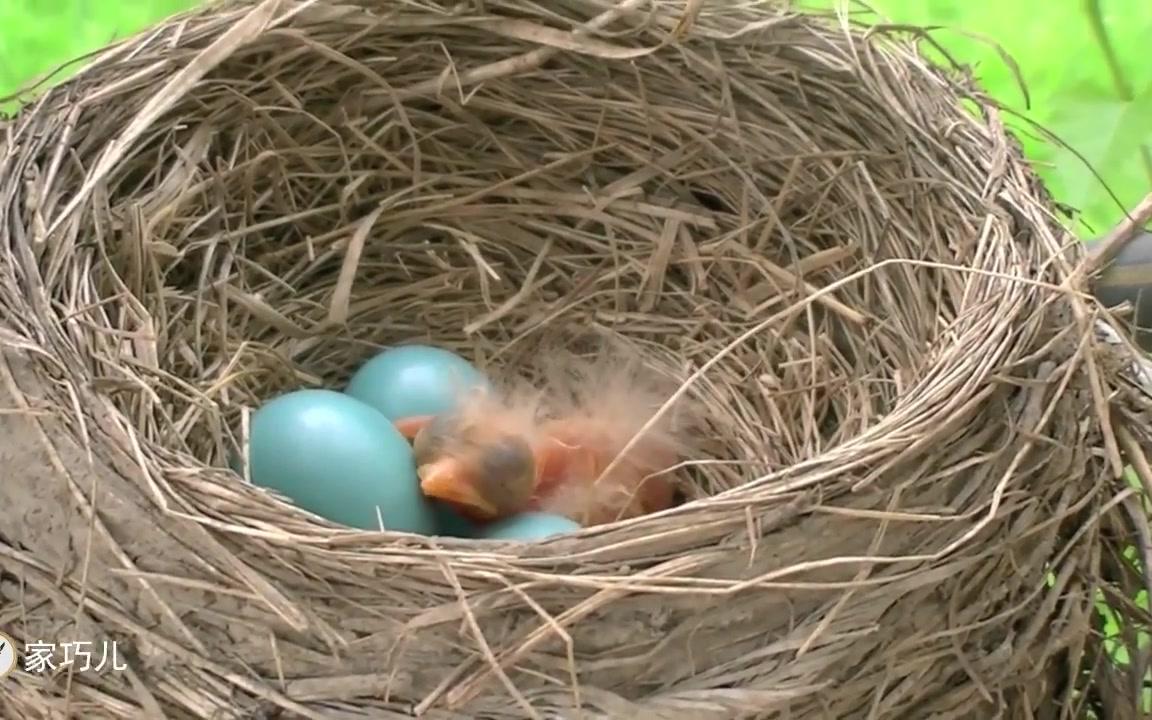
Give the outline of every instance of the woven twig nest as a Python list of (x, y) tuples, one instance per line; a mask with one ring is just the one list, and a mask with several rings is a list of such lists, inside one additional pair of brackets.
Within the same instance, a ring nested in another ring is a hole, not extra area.
[[(991, 718), (1135, 717), (1141, 662), (1134, 635), (1149, 619), (1131, 600), (1141, 586), (1142, 512), (1117, 472), (1137, 444), (1138, 395), (1120, 372), (1128, 360), (1093, 339), (1094, 308), (1072, 271), (1082, 256), (1052, 218), (1047, 199), (988, 101), (884, 34), (754, 4), (488, 0), (484, 2), (266, 3), (230, 6), (184, 17), (106, 51), (74, 79), (48, 92), (5, 128), (0, 155), (5, 338), (24, 357), (6, 373), (19, 403), (45, 431), (58, 472), (43, 482), (3, 481), (0, 627), (18, 643), (114, 640), (127, 671), (15, 672), (0, 688), (13, 717), (598, 718)], [(689, 420), (707, 452), (679, 474), (690, 500), (673, 510), (530, 545), (492, 545), (336, 528), (242, 482), (227, 462), (243, 446), (246, 413), (263, 399), (300, 386), (339, 386), (377, 347), (416, 339), (454, 348), (486, 368), (531, 375), (543, 349), (625, 339), (701, 409)], [(1110, 662), (1094, 603), (1103, 596), (1123, 619), (1133, 669)]]

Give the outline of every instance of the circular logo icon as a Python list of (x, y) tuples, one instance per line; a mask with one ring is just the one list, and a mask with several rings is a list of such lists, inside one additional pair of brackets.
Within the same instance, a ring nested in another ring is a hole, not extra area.
[(16, 668), (17, 661), (15, 644), (10, 637), (0, 631), (0, 679), (4, 678)]

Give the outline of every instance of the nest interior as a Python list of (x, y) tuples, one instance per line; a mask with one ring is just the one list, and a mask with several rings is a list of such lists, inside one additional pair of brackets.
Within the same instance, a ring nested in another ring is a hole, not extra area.
[[(115, 47), (21, 113), (0, 140), (0, 226), (6, 239), (2, 297), (9, 344), (26, 353), (39, 402), (57, 409), (66, 436), (104, 469), (98, 483), (4, 484), (3, 576), (1, 622), (21, 643), (69, 632), (118, 639), (129, 673), (17, 675), (0, 692), (25, 718), (84, 709), (83, 716), (401, 718), (641, 717), (1070, 717), (1084, 708), (1134, 707), (1135, 692), (1108, 669), (1091, 604), (1100, 587), (1124, 587), (1139, 570), (1119, 559), (1130, 533), (1110, 464), (1111, 432), (1098, 411), (1115, 380), (1073, 319), (1076, 297), (1055, 291), (1074, 262), (1043, 193), (990, 104), (901, 41), (768, 6), (565, 2), (502, 0), (480, 4), (271, 2), (223, 7), (177, 20)], [(455, 348), (484, 366), (531, 375), (543, 350), (561, 345), (593, 353), (604, 338), (627, 341), (694, 401), (693, 431), (707, 455), (681, 474), (691, 500), (675, 510), (532, 546), (494, 548), (334, 528), (242, 483), (226, 462), (243, 442), (244, 410), (285, 389), (338, 385), (378, 346), (417, 339)], [(52, 514), (71, 540), (49, 540), (42, 516)]]

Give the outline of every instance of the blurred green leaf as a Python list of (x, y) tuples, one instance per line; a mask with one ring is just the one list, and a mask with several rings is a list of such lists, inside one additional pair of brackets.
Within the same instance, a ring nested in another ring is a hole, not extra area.
[[(1111, 98), (1082, 98), (1055, 108), (1048, 128), (1074, 149), (1061, 149), (1056, 152), (1055, 164), (1049, 179), (1053, 189), (1063, 201), (1082, 210), (1085, 221), (1097, 235), (1118, 221), (1124, 211), (1134, 206), (1152, 187), (1152, 181), (1141, 148), (1152, 147), (1152, 82), (1149, 82), (1130, 103)], [(1084, 159), (1078, 158), (1073, 150), (1078, 151)]]
[[(1143, 89), (1130, 102), (1118, 95), (1103, 52), (1091, 29), (1082, 1), (1006, 0), (995, 3), (967, 3), (956, 0), (866, 0), (880, 15), (901, 23), (943, 27), (931, 34), (952, 58), (971, 67), (984, 88), (1003, 105), (1023, 115), (1027, 120), (1006, 119), (1020, 139), (1025, 152), (1056, 198), (1080, 210), (1084, 227), (1073, 228), (1087, 238), (1104, 232), (1152, 188), (1152, 183), (1140, 157), (1140, 143), (1152, 143), (1152, 114), (1149, 110), (1152, 71), (1148, 41), (1152, 36), (1152, 3), (1123, 0), (1101, 0), (1102, 25), (1110, 38), (1119, 66), (1131, 86)], [(1044, 139), (1033, 123), (1051, 132), (1072, 149)], [(997, 43), (1019, 67), (1019, 79), (998, 52)], [(810, 0), (809, 4), (830, 8), (840, 0)], [(1023, 80), (1030, 102), (1026, 105), (1019, 84)]]
[(193, 0), (142, 0), (138, 2), (117, 2), (106, 0), (0, 0), (0, 97), (13, 94), (31, 82), (55, 70), (59, 65), (91, 52), (175, 13), (202, 4)]

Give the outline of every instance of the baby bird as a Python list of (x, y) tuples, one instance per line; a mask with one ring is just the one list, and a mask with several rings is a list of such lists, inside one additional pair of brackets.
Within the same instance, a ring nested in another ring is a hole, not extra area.
[(396, 420), (395, 425), (400, 433), (411, 440), (422, 491), (426, 496), (443, 501), (465, 517), (480, 522), (493, 520), (515, 514), (530, 506), (537, 482), (537, 453), (535, 423), (526, 406), (510, 406), (494, 393), (477, 391), (464, 400), (454, 412), (436, 416), (421, 416)]
[(465, 399), (456, 411), (442, 416), (408, 418), (395, 422), (401, 433), (412, 439), (423, 494), (447, 503), (464, 516), (484, 523), (526, 510), (539, 510), (560, 514), (588, 526), (639, 516), (672, 507), (676, 493), (664, 472), (675, 466), (684, 454), (684, 444), (671, 430), (671, 423), (662, 418), (646, 427), (664, 400), (650, 382), (642, 382), (643, 373), (600, 362), (585, 366), (570, 362), (559, 372), (553, 372), (544, 393), (520, 390), (477, 393)]

